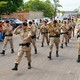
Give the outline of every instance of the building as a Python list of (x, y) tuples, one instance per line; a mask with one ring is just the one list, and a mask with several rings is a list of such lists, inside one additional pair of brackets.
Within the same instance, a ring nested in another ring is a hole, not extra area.
[(37, 18), (38, 19), (43, 18), (43, 12), (36, 12), (30, 11), (28, 12), (22, 11), (20, 12), (16, 12), (9, 15), (1, 15), (2, 18), (17, 18), (21, 20), (22, 21), (24, 21), (26, 19), (33, 19)]
[(80, 15), (80, 12), (70, 11), (64, 11), (63, 15), (62, 16), (66, 17), (71, 16), (75, 16)]

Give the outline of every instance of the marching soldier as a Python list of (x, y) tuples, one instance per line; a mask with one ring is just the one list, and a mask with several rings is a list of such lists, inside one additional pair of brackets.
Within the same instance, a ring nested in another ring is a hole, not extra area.
[(67, 48), (68, 37), (68, 33), (67, 24), (65, 20), (61, 27), (61, 34), (60, 32), (61, 36), (60, 35), (61, 39), (61, 46), (59, 47), (63, 48), (63, 44), (65, 39), (65, 44)]
[(48, 32), (48, 28), (47, 23), (44, 19), (43, 21), (43, 24), (40, 28), (41, 35), (42, 37), (42, 42), (40, 43), (42, 43), (41, 47), (44, 47), (44, 40), (46, 39), (47, 44), (49, 45)]
[(37, 31), (38, 29), (37, 33), (38, 31), (38, 35), (37, 39), (39, 39), (40, 35), (40, 28), (43, 24), (41, 19), (40, 18), (40, 22), (38, 26), (38, 27)]
[(72, 20), (72, 28), (73, 36), (74, 38), (74, 33), (76, 24), (73, 18)]
[(31, 69), (31, 44), (30, 46), (31, 42), (32, 37), (31, 39), (32, 33), (31, 32), (27, 30), (27, 26), (28, 27), (26, 22), (23, 22), (23, 25), (20, 26), (15, 29), (13, 33), (17, 35), (18, 34), (20, 34), (21, 39), (21, 43), (19, 45), (19, 49), (17, 58), (15, 62), (15, 66), (11, 69), (14, 70), (18, 70), (18, 66), (21, 61), (22, 57), (25, 51), (28, 62), (28, 69)]
[(77, 62), (80, 62), (80, 25), (79, 23), (77, 30), (77, 38), (78, 50), (78, 57)]
[(3, 49), (1, 53), (0, 54), (1, 54), (5, 55), (5, 51), (7, 43), (9, 40), (11, 51), (11, 53), (14, 53), (13, 40), (13, 36), (11, 27), (8, 20), (7, 22), (6, 20), (6, 22), (3, 27), (3, 32), (5, 33), (5, 37), (3, 43)]
[(33, 31), (35, 36), (35, 41), (36, 39), (36, 38), (37, 26), (35, 22), (35, 20), (32, 20)]
[[(54, 20), (54, 23), (48, 23), (49, 28), (49, 32), (50, 42), (50, 50), (48, 58), (51, 60), (51, 56), (54, 43), (55, 44), (56, 50), (56, 57), (59, 57), (58, 53), (59, 49), (60, 37), (60, 28), (56, 20)], [(53, 26), (53, 24), (54, 24), (54, 25)]]
[(28, 28), (28, 30), (32, 32), (32, 44), (34, 48), (35, 54), (37, 54), (37, 50), (36, 43), (36, 26), (34, 24), (33, 25), (31, 21), (29, 21), (29, 24), (27, 28)]
[(71, 19), (68, 19), (67, 25), (68, 27), (68, 43), (71, 38), (72, 32), (73, 27), (72, 29), (72, 24)]

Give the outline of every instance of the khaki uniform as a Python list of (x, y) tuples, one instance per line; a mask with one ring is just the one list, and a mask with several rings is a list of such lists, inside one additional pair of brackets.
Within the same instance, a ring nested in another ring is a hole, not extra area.
[(50, 43), (50, 50), (48, 58), (52, 59), (51, 58), (52, 51), (54, 44), (56, 48), (56, 57), (60, 56), (58, 54), (59, 49), (60, 37), (60, 27), (56, 26), (55, 28), (54, 26), (54, 29), (49, 31)]
[(78, 57), (77, 62), (80, 62), (80, 27), (79, 25), (77, 32), (77, 38), (78, 50)]
[(37, 32), (38, 35), (37, 39), (39, 39), (40, 35), (40, 27), (44, 24), (40, 23), (38, 27)]
[(61, 41), (60, 40), (61, 44), (61, 48), (63, 48), (63, 43), (65, 42), (66, 47), (67, 46), (68, 38), (68, 32), (67, 25), (66, 24), (62, 24), (61, 29), (61, 33), (60, 37)]
[[(21, 60), (24, 53), (25, 51), (28, 62), (29, 64), (31, 61), (31, 47), (30, 42), (31, 44), (31, 38), (26, 41), (23, 41), (23, 39), (32, 35), (31, 32), (22, 30), (21, 29), (20, 31), (15, 33), (18, 34), (16, 33), (20, 34), (21, 39), (21, 43), (26, 45), (23, 46), (19, 44), (20, 46), (19, 45), (18, 57), (16, 58), (16, 62), (15, 63), (19, 64)], [(28, 46), (26, 43), (30, 43), (29, 44)]]
[(72, 23), (70, 21), (67, 26), (68, 26), (68, 43), (71, 38), (72, 32)]
[(55, 43), (56, 49), (57, 52), (59, 49), (60, 37), (60, 28), (59, 27), (55, 27), (54, 30), (55, 32), (56, 30), (57, 34), (49, 34), (50, 38), (50, 52), (52, 53), (53, 46)]
[(44, 40), (46, 39), (47, 44), (49, 45), (48, 32), (48, 26), (43, 24), (40, 28), (40, 30), (42, 38), (41, 37), (42, 41), (41, 44), (42, 42), (42, 46), (41, 47), (45, 46), (44, 45)]
[(29, 29), (27, 30), (32, 32), (32, 44), (34, 48), (35, 54), (37, 54), (37, 50), (36, 43), (36, 27), (33, 23), (30, 27), (29, 25), (27, 29)]
[(72, 30), (73, 36), (74, 38), (75, 28), (76, 24), (73, 20), (72, 23)]
[(3, 50), (5, 50), (8, 40), (10, 44), (10, 48), (13, 49), (13, 38), (12, 29), (10, 25), (8, 27), (6, 24), (3, 26), (3, 30), (5, 34), (5, 37), (3, 43)]

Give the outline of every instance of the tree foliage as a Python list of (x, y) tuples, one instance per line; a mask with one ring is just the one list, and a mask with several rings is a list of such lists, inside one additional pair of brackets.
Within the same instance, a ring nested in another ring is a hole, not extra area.
[(0, 0), (0, 14), (5, 14), (3, 13), (9, 14), (14, 12), (20, 7), (23, 2), (23, 0)]
[(75, 9), (74, 8), (74, 12), (80, 12), (80, 7), (79, 7)]
[(40, 11), (44, 12), (44, 16), (48, 17), (52, 17), (54, 14), (54, 7), (52, 3), (48, 0), (44, 1), (36, 0), (30, 0), (24, 4), (23, 9), (27, 11)]

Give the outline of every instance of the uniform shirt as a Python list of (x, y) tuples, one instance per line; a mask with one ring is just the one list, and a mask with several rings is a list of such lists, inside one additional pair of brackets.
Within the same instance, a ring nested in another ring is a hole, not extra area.
[(36, 32), (37, 28), (36, 24), (33, 23), (32, 26), (33, 31)]
[[(8, 27), (5, 23), (3, 26), (3, 33), (4, 31), (5, 35), (9, 35), (12, 34), (12, 28), (10, 24), (9, 25)], [(12, 36), (5, 36), (5, 38), (10, 39), (12, 39)]]
[(55, 27), (51, 30), (49, 31), (49, 35), (54, 36), (58, 35), (59, 33), (60, 35), (60, 28), (61, 27), (57, 26)]
[(68, 29), (72, 29), (72, 22), (70, 22), (68, 24), (67, 23)]
[(19, 30), (14, 34), (20, 34), (21, 42), (22, 43), (24, 43), (31, 42), (31, 38), (30, 38), (26, 41), (22, 40), (27, 37), (31, 37), (32, 34), (31, 31), (21, 29)]
[[(32, 35), (31, 31), (21, 29), (19, 30), (14, 34), (20, 34), (21, 42), (22, 43), (30, 43), (31, 41), (31, 35)], [(31, 46), (27, 47), (28, 46), (20, 46), (19, 50), (28, 51), (32, 50), (31, 49)], [(23, 39), (25, 38), (29, 38), (25, 41)]]
[(63, 33), (68, 31), (67, 26), (68, 25), (62, 24), (61, 29), (61, 33)]
[(80, 25), (78, 25), (77, 28), (77, 36), (79, 36), (77, 40), (77, 43), (80, 44)]
[(48, 26), (46, 25), (42, 25), (40, 28), (41, 33), (45, 33), (48, 32)]
[(35, 26), (31, 25), (32, 26), (28, 26), (27, 28), (28, 32), (29, 30), (32, 34), (33, 37), (36, 33), (36, 31)]

